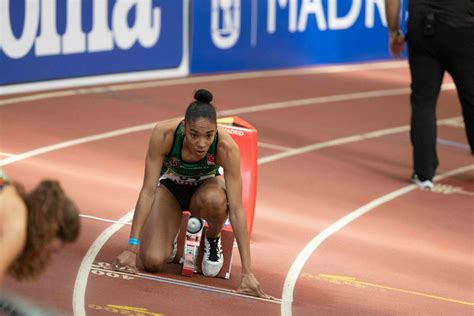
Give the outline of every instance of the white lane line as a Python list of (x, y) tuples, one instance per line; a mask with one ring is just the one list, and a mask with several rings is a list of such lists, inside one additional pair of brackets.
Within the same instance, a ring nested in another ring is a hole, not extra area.
[(292, 148), (283, 146), (272, 144), (260, 142), (257, 143), (258, 147), (264, 148), (277, 150), (282, 151), (288, 151), (294, 149)]
[(359, 71), (407, 68), (407, 61), (390, 62), (383, 62), (356, 64), (314, 67), (279, 70), (260, 71), (202, 76), (188, 77), (184, 78), (144, 82), (124, 84), (120, 84), (98, 87), (74, 89), (35, 94), (31, 95), (4, 99), (0, 101), (0, 106), (41, 100), (61, 97), (102, 93), (114, 91), (122, 91), (180, 85), (200, 83), (215, 82), (271, 77), (308, 75), (334, 73), (339, 73)]
[(73, 314), (76, 316), (86, 316), (85, 307), (85, 293), (87, 285), (89, 272), (94, 261), (98, 253), (107, 240), (118, 230), (123, 227), (122, 222), (127, 222), (132, 221), (134, 210), (131, 210), (117, 221), (120, 223), (116, 223), (110, 226), (106, 229), (97, 237), (89, 248), (80, 265), (76, 278), (73, 291), (72, 303), (73, 307)]
[(440, 138), (438, 138), (437, 141), (437, 143), (444, 145), (450, 146), (458, 148), (467, 149), (465, 150), (470, 150), (470, 146), (467, 144), (462, 143), (453, 141)]
[(274, 299), (268, 299), (256, 297), (240, 294), (233, 290), (222, 288), (201, 284), (194, 283), (186, 281), (170, 278), (163, 277), (151, 274), (145, 273), (131, 274), (117, 271), (105, 268), (99, 265), (93, 264), (92, 269), (104, 272), (115, 273), (119, 275), (136, 278), (154, 281), (197, 289), (229, 295), (243, 298), (247, 299), (256, 300), (279, 304), (281, 303), (281, 299), (276, 298)]
[[(218, 112), (218, 116), (229, 116), (239, 114), (293, 107), (300, 106), (304, 106), (320, 104), (324, 102), (329, 102), (346, 101), (358, 99), (363, 99), (386, 96), (401, 95), (409, 93), (409, 89), (388, 89), (386, 90), (378, 90), (338, 95), (288, 101), (284, 102), (272, 103), (246, 107), (223, 111)], [(139, 132), (153, 128), (157, 122), (144, 124), (100, 134), (90, 136), (76, 139), (40, 148), (0, 160), (0, 167), (28, 158), (53, 151), (89, 142), (105, 139), (135, 132)], [(454, 84), (444, 84), (441, 90), (451, 90), (455, 89)]]
[[(388, 89), (367, 91), (329, 96), (324, 96), (288, 101), (276, 102), (253, 106), (245, 107), (239, 109), (225, 110), (219, 113), (224, 116), (246, 113), (250, 113), (287, 108), (326, 103), (339, 102), (353, 100), (373, 98), (402, 95), (410, 94), (410, 88), (399, 88), (397, 89)], [(444, 91), (449, 90), (454, 90), (456, 86), (452, 83), (447, 83), (442, 85), (441, 89)]]
[(110, 223), (115, 223), (125, 225), (131, 225), (131, 222), (122, 222), (114, 220), (107, 219), (90, 215), (82, 214), (78, 215), (83, 218), (99, 221)]
[(10, 157), (0, 160), (0, 166), (8, 165), (18, 161), (54, 151), (81, 144), (100, 140), (118, 136), (146, 130), (152, 129), (156, 123), (148, 123), (150, 124), (145, 124), (117, 130), (85, 137), (71, 140), (59, 143), (52, 145), (39, 148)]
[[(264, 157), (258, 159), (258, 163), (261, 164), (277, 160), (284, 158), (309, 152), (320, 149), (349, 143), (364, 140), (390, 135), (403, 132), (408, 132), (411, 128), (408, 126), (401, 126), (399, 127), (391, 128), (379, 130), (357, 135), (350, 136), (319, 143), (312, 144), (297, 148), (292, 149), (287, 151)], [(438, 126), (449, 124), (453, 120), (457, 119), (459, 117), (453, 117), (455, 118), (450, 118), (438, 120), (437, 123)]]
[[(374, 200), (348, 214), (329, 226), (311, 240), (298, 255), (290, 268), (284, 283), (281, 308), (281, 315), (288, 316), (292, 316), (292, 307), (294, 287), (302, 269), (310, 257), (323, 242), (340, 230), (355, 220), (379, 206), (418, 188), (414, 185), (408, 185)], [(435, 177), (434, 180), (437, 181), (459, 174), (469, 171), (474, 170), (474, 163), (445, 173)]]
[(14, 154), (2, 152), (0, 152), (0, 156), (12, 157), (16, 155)]

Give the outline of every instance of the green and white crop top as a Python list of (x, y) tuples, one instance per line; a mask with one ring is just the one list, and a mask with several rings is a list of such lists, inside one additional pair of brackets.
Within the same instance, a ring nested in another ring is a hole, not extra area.
[(216, 164), (216, 158), (218, 137), (217, 133), (206, 155), (199, 161), (192, 163), (185, 162), (182, 158), (183, 134), (181, 122), (176, 129), (172, 148), (164, 160), (160, 175), (160, 180), (169, 179), (177, 184), (186, 185), (198, 185), (203, 181), (211, 177), (218, 175), (220, 166)]

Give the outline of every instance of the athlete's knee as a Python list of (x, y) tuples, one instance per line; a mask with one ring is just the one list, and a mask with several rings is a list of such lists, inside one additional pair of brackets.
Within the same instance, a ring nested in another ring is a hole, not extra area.
[(213, 214), (217, 214), (224, 213), (227, 208), (227, 198), (224, 190), (220, 189), (216, 189), (214, 190), (209, 190), (201, 193), (199, 197), (199, 201), (198, 201), (202, 208), (209, 211)]
[(163, 255), (156, 253), (145, 252), (140, 255), (141, 260), (145, 271), (154, 273), (162, 271), (165, 265), (165, 260), (167, 259)]

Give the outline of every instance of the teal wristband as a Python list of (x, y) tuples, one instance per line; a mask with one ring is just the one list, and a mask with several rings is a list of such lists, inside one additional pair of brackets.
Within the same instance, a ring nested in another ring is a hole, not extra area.
[(131, 245), (139, 245), (140, 243), (140, 241), (136, 238), (132, 238), (134, 237), (130, 238), (129, 237), (128, 244)]

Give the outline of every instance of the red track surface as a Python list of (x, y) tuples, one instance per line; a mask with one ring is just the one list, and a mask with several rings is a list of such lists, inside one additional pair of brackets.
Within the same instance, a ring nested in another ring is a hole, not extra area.
[[(305, 105), (237, 114), (258, 128), (259, 142), (292, 148), (327, 142), (325, 146), (269, 162), (262, 162), (259, 168), (258, 193), (251, 247), (254, 271), (267, 293), (283, 300), (293, 315), (383, 315), (407, 314), (474, 315), (474, 164), (466, 145), (464, 130), (451, 124), (439, 126), (439, 137), (452, 143), (438, 145), (440, 161), (438, 175), (467, 166), (465, 170), (439, 181), (440, 186), (433, 192), (410, 190), (398, 195), (394, 192), (409, 185), (408, 179), (411, 172), (411, 150), (407, 128), (366, 139), (349, 139), (374, 131), (405, 126), (409, 123), (408, 94), (401, 92), (391, 96), (347, 98), (342, 101), (316, 99)], [(219, 111), (229, 110), (270, 103), (382, 90), (406, 89), (409, 85), (409, 70), (403, 64), (400, 68), (300, 75), (272, 76), (189, 84), (185, 83), (147, 88), (84, 94), (11, 103), (17, 96), (0, 97), (0, 118), (1, 152), (17, 155), (39, 148), (71, 140), (133, 126), (150, 123), (182, 115), (196, 88), (204, 87), (212, 91)], [(239, 284), (240, 259), (235, 248), (231, 280), (195, 276), (191, 279), (179, 276), (179, 266), (171, 264), (165, 274), (129, 278), (116, 274), (108, 277), (96, 264), (112, 261), (126, 245), (130, 226), (121, 227), (99, 246), (97, 258), (85, 256), (110, 223), (83, 218), (81, 239), (57, 256), (52, 266), (38, 282), (19, 283), (9, 280), (5, 287), (45, 306), (55, 307), (67, 314), (81, 315), (80, 307), (89, 315), (112, 315), (131, 308), (146, 308), (148, 314), (184, 315), (278, 315), (283, 310), (279, 301), (270, 302), (232, 295), (229, 291)], [(21, 180), (29, 189), (44, 177), (58, 178), (76, 201), (83, 214), (117, 220), (134, 208), (142, 180), (144, 158), (151, 129), (64, 148), (10, 163), (4, 167), (11, 178)], [(339, 229), (333, 229), (302, 265), (294, 290), (292, 305), (283, 289), (286, 278), (298, 255), (312, 239), (343, 217), (371, 202), (386, 196), (388, 200)], [(438, 119), (460, 117), (460, 108), (455, 89), (442, 92), (438, 108)], [(169, 280), (185, 281), (225, 290), (217, 293), (201, 286), (195, 288), (181, 284), (169, 284)], [(259, 158), (271, 157), (282, 150), (259, 147)], [(83, 296), (74, 291), (75, 282), (85, 282)], [(95, 264), (79, 268), (85, 257)], [(344, 143), (330, 143), (344, 138)]]

